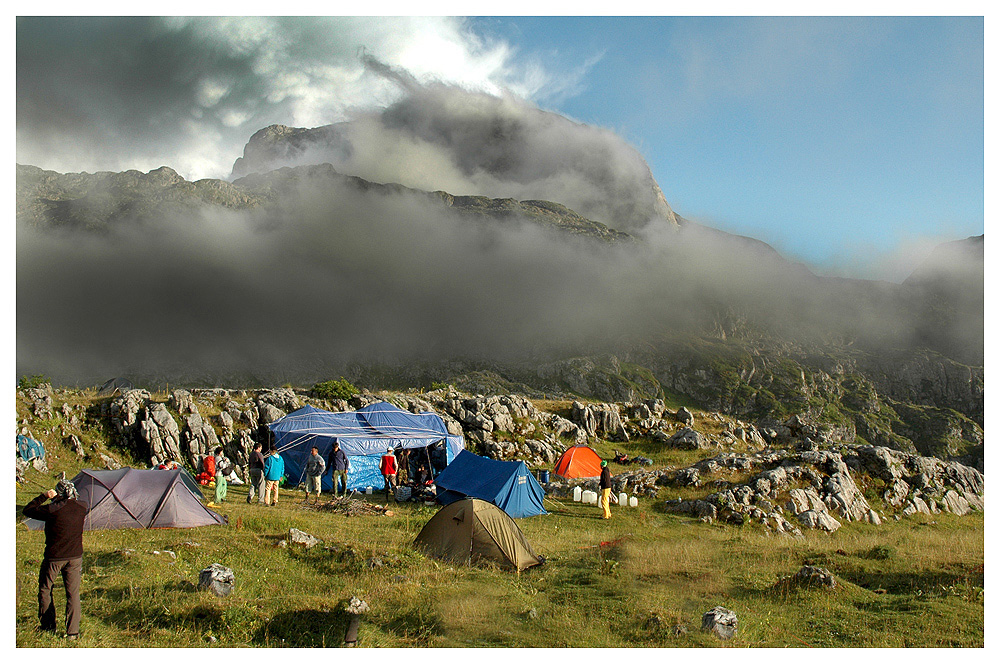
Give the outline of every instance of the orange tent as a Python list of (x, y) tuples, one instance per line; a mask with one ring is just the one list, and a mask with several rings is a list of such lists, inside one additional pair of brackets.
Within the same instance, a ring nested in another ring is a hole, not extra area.
[(591, 448), (584, 445), (576, 445), (567, 449), (561, 456), (557, 462), (554, 470), (554, 474), (568, 479), (573, 478), (584, 478), (597, 477), (601, 475), (601, 457)]

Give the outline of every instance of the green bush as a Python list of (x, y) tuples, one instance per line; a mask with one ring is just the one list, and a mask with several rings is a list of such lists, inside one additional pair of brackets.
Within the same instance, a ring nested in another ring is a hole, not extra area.
[(50, 383), (50, 379), (42, 374), (37, 374), (30, 376), (22, 376), (18, 382), (18, 390), (36, 388), (42, 385)]
[(342, 377), (338, 380), (332, 380), (315, 384), (312, 389), (313, 394), (317, 397), (325, 399), (347, 399), (358, 393), (358, 388)]

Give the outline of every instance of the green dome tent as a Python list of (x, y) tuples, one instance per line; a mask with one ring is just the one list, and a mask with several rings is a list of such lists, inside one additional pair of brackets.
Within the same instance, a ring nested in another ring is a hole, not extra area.
[(536, 555), (513, 519), (497, 506), (481, 499), (465, 498), (446, 505), (428, 521), (417, 537), (414, 544), (431, 556), (458, 564), (469, 564), (484, 560), (491, 561), (506, 569), (522, 570), (543, 563), (544, 559)]

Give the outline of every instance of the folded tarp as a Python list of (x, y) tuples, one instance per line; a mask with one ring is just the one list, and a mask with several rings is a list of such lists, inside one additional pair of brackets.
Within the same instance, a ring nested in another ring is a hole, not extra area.
[(24, 435), (17, 435), (17, 445), (18, 453), (22, 459), (26, 462), (30, 461), (36, 458), (40, 458), (44, 459), (45, 455), (45, 449), (43, 443)]

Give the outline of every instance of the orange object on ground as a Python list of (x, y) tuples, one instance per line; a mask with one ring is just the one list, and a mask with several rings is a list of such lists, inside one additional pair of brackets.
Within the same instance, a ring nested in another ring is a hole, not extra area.
[(601, 473), (601, 458), (592, 448), (582, 445), (576, 445), (567, 449), (561, 456), (557, 462), (553, 473), (564, 478), (584, 478), (599, 477)]

